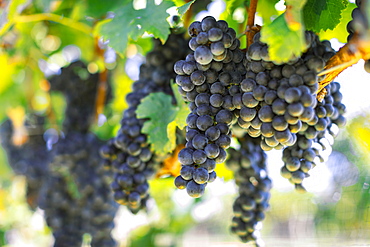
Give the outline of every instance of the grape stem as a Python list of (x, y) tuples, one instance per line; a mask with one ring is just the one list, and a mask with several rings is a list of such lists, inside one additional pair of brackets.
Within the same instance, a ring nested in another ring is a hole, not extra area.
[(95, 121), (99, 120), (98, 119), (98, 116), (103, 113), (105, 103), (106, 99), (107, 89), (107, 82), (108, 72), (106, 68), (104, 68), (104, 69), (99, 75), (99, 81), (96, 99), (95, 116)]
[[(108, 70), (107, 70), (104, 65), (104, 69), (99, 73), (99, 79), (96, 98), (95, 103), (95, 121), (97, 121), (100, 114), (104, 113), (103, 112), (106, 99), (107, 91)], [(97, 37), (95, 40), (95, 53), (99, 59), (104, 61), (104, 49), (102, 49), (99, 45), (99, 40)]]
[(323, 80), (319, 81), (319, 87), (317, 92), (318, 94), (318, 100), (320, 100), (325, 94), (320, 93), (328, 84), (343, 71), (347, 68), (355, 64), (361, 59), (368, 60), (370, 57), (370, 40), (366, 37), (361, 37), (357, 34), (355, 34), (352, 39), (337, 52), (333, 57), (329, 59), (323, 71), (318, 74), (319, 76), (326, 75)]
[(92, 35), (92, 29), (93, 28), (88, 25), (81, 22), (78, 22), (70, 18), (55, 14), (49, 13), (39, 13), (41, 14), (26, 15), (22, 15), (14, 17), (14, 18), (3, 26), (0, 30), (0, 37), (4, 35), (14, 24), (19, 23), (25, 23), (41, 21), (50, 21), (58, 23), (69, 27), (75, 29), (88, 35)]
[(253, 42), (253, 38), (256, 32), (255, 31), (253, 27), (254, 27), (255, 14), (256, 12), (257, 4), (258, 0), (251, 0), (250, 3), (249, 7), (247, 7), (248, 18), (247, 21), (246, 30), (245, 30), (247, 41), (247, 49)]

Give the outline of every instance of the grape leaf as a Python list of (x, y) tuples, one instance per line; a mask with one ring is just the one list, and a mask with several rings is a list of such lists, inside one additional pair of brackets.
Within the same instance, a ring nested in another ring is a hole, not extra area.
[(129, 37), (135, 39), (145, 33), (133, 22), (137, 15), (136, 10), (133, 8), (132, 3), (128, 3), (117, 10), (116, 10), (114, 18), (110, 20), (104, 20), (98, 23), (95, 28), (97, 33), (101, 35), (105, 40), (109, 40), (109, 46), (113, 48), (116, 52), (122, 56), (127, 47)]
[(185, 14), (190, 8), (190, 6), (197, 0), (193, 0), (177, 8), (178, 12), (181, 16)]
[[(189, 112), (186, 105), (181, 98), (181, 96), (176, 96), (177, 102), (181, 102), (177, 105), (172, 105), (172, 97), (161, 92), (157, 93), (152, 93), (143, 99), (137, 109), (136, 112), (138, 118), (145, 118), (149, 119), (143, 124), (142, 132), (148, 135), (148, 143), (150, 143), (153, 150), (159, 154), (171, 153), (176, 147), (176, 125), (181, 129), (186, 126), (186, 117)], [(174, 90), (175, 95), (178, 94), (177, 90)]]
[(285, 14), (282, 14), (269, 24), (264, 26), (261, 30), (261, 41), (267, 44), (270, 57), (273, 61), (281, 63), (287, 62), (292, 58), (300, 55), (302, 51), (306, 48), (303, 27), (297, 30), (292, 30), (289, 28), (285, 18)]
[(352, 20), (351, 14), (353, 10), (357, 6), (353, 3), (349, 3), (346, 8), (342, 13), (342, 18), (339, 24), (332, 30), (323, 31), (322, 29), (320, 33), (319, 32), (319, 36), (321, 40), (325, 40), (323, 39), (329, 40), (333, 38), (337, 38), (339, 42), (343, 43), (347, 43), (347, 39), (348, 33), (346, 29), (347, 23), (351, 20)]
[(171, 7), (175, 5), (171, 2), (167, 1), (163, 1), (159, 6), (155, 4), (154, 0), (148, 0), (146, 8), (138, 10), (139, 14), (137, 18), (136, 23), (141, 26), (142, 29), (150, 34), (153, 34), (155, 38), (159, 38), (164, 44), (170, 32), (170, 25), (166, 19), (169, 15), (166, 11)]
[(230, 15), (232, 15), (237, 8), (239, 7), (246, 8), (244, 7), (250, 4), (246, 2), (248, 1), (240, 0), (226, 0), (226, 7), (225, 12)]
[(274, 17), (278, 16), (278, 13), (275, 7), (275, 4), (280, 1), (278, 0), (259, 0), (257, 6), (257, 12), (259, 16), (261, 16), (265, 25), (272, 22), (271, 21), (272, 17)]
[(346, 7), (349, 1), (343, 0), (332, 0), (328, 1), (318, 0), (308, 0), (306, 4), (303, 9), (303, 13), (304, 21), (306, 28), (315, 32), (319, 32), (322, 30), (326, 31), (328, 29), (332, 30), (339, 24), (342, 17), (342, 12)]
[(178, 88), (177, 84), (171, 82), (171, 87), (173, 92), (175, 96), (176, 102), (176, 109), (177, 113), (174, 121), (175, 121), (177, 126), (182, 130), (187, 125), (186, 123), (186, 119), (190, 112), (187, 105), (184, 101), (182, 97), (178, 91)]
[(129, 39), (137, 40), (140, 37), (146, 32), (154, 35), (155, 38), (159, 38), (164, 43), (170, 33), (170, 26), (166, 19), (169, 15), (166, 11), (168, 8), (173, 6), (173, 2), (163, 1), (160, 5), (156, 5), (153, 0), (148, 0), (146, 8), (137, 10), (133, 8), (132, 2), (125, 0), (126, 4), (122, 4), (122, 6), (115, 10), (115, 16), (113, 19), (100, 21), (95, 28), (95, 33), (101, 35), (105, 40), (109, 40), (109, 45), (119, 54), (123, 56), (127, 46)]
[(302, 18), (301, 11), (305, 4), (307, 0), (286, 0), (286, 6), (285, 19), (287, 23), (289, 28), (294, 31), (303, 30), (302, 26), (303, 26), (302, 22)]
[(117, 7), (118, 6), (119, 6), (123, 3), (120, 1), (111, 1), (91, 0), (87, 0), (86, 3), (86, 15), (96, 18), (101, 18), (109, 11), (114, 11)]

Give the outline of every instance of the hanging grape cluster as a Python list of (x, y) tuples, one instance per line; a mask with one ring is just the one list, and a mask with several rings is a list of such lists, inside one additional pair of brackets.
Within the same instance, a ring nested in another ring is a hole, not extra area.
[[(323, 101), (316, 103), (315, 112), (318, 119), (316, 124), (312, 126), (306, 122), (297, 134), (297, 142), (292, 146), (286, 147), (283, 152), (283, 157), (284, 165), (281, 170), (281, 175), (286, 178), (295, 185), (298, 190), (302, 190), (305, 188), (302, 185), (303, 179), (309, 176), (308, 172), (319, 163), (326, 161), (331, 152), (331, 146), (334, 142), (334, 138), (338, 133), (338, 127), (343, 127), (345, 124), (345, 119), (343, 115), (345, 112), (345, 107), (341, 102), (342, 96), (339, 90), (341, 85), (337, 82), (333, 82), (326, 87), (327, 93)], [(314, 127), (315, 129), (310, 132), (306, 132), (309, 127)], [(324, 123), (320, 128), (320, 122)]]
[(15, 174), (25, 176), (27, 184), (27, 203), (35, 210), (38, 204), (37, 202), (43, 182), (48, 173), (48, 164), (49, 158), (46, 143), (43, 136), (45, 130), (43, 126), (45, 119), (36, 115), (31, 115), (25, 122), (27, 141), (22, 145), (18, 146), (13, 144), (12, 137), (16, 130), (15, 131), (10, 120), (5, 121), (0, 128), (0, 138), (1, 144), (7, 155), (8, 162), (15, 173)]
[(233, 205), (234, 215), (231, 231), (239, 236), (243, 242), (253, 241), (258, 242), (260, 223), (264, 218), (264, 212), (268, 209), (269, 191), (271, 187), (271, 181), (268, 177), (264, 150), (283, 149), (283, 157), (284, 165), (281, 170), (281, 175), (293, 183), (298, 191), (305, 191), (302, 183), (314, 166), (325, 161), (330, 153), (334, 138), (338, 132), (338, 127), (343, 127), (345, 123), (344, 113), (346, 108), (341, 102), (342, 96), (339, 90), (340, 85), (334, 82), (323, 90), (325, 96), (322, 101), (317, 101), (318, 83), (322, 78), (317, 74), (323, 70), (326, 63), (335, 53), (328, 41), (320, 41), (316, 34), (306, 31), (305, 35), (307, 50), (299, 57), (294, 57), (287, 63), (276, 63), (270, 59), (267, 45), (260, 40), (260, 32), (255, 35), (252, 43), (245, 53), (239, 49), (240, 44), (233, 30), (223, 21), (217, 21), (212, 17), (205, 17), (201, 22), (195, 21), (188, 27), (190, 37), (189, 46), (193, 50), (186, 58), (175, 63), (176, 82), (179, 86), (179, 91), (191, 111), (187, 118), (186, 141), (185, 148), (180, 151), (178, 158), (182, 165), (180, 175), (173, 181), (178, 189), (186, 189), (188, 194), (193, 197), (203, 196), (206, 186), (216, 178), (215, 169), (217, 163), (225, 162), (227, 155), (226, 151), (234, 135), (240, 142), (239, 151), (232, 148), (227, 151), (230, 157), (226, 162), (234, 172), (235, 181), (239, 187), (239, 196)]
[(304, 123), (311, 126), (305, 130), (306, 135), (315, 134), (317, 127), (321, 130), (325, 129), (328, 123), (323, 119), (319, 120), (315, 113), (314, 109), (317, 103), (316, 97), (316, 93), (318, 89), (318, 78), (317, 73), (323, 69), (326, 61), (335, 54), (328, 41), (320, 42), (317, 36), (310, 32), (306, 32), (306, 40), (308, 47), (307, 51), (299, 58), (296, 58), (286, 64), (277, 64), (270, 60), (267, 50), (267, 45), (261, 42), (257, 33), (254, 38), (254, 43), (248, 48), (247, 57), (248, 61), (246, 78), (241, 82), (241, 88), (244, 93), (242, 97), (243, 105), (238, 122), (241, 127), (246, 129), (249, 134), (254, 137), (262, 136), (261, 143), (261, 147), (267, 151), (273, 149), (280, 149), (286, 146), (293, 146), (297, 139), (296, 135), (301, 129)]
[(110, 235), (110, 233), (114, 226), (113, 220), (115, 216), (118, 206), (113, 199), (112, 193), (109, 193), (109, 183), (104, 178), (109, 175), (101, 165), (102, 160), (99, 155), (99, 150), (102, 145), (102, 141), (98, 140), (96, 136), (90, 133), (70, 132), (54, 146), (51, 155), (51, 161), (49, 165), (50, 172), (44, 182), (42, 187), (39, 205), (44, 211), (47, 224), (52, 228), (55, 241), (54, 246), (81, 246), (83, 234), (88, 233), (92, 236), (91, 246), (116, 246), (115, 242)]
[(265, 212), (269, 207), (270, 190), (272, 187), (272, 183), (268, 175), (267, 168), (266, 155), (260, 146), (260, 137), (256, 138), (250, 137), (247, 133), (243, 136), (237, 137), (240, 145), (239, 149), (230, 148), (228, 151), (229, 157), (225, 163), (234, 173), (235, 182), (239, 188), (238, 196), (233, 205), (233, 212), (234, 216), (232, 220), (231, 232), (235, 234), (244, 242), (254, 241), (259, 242), (260, 240), (260, 235), (261, 223), (265, 216)]
[(243, 63), (245, 55), (239, 48), (240, 42), (236, 37), (235, 31), (224, 21), (217, 21), (212, 17), (206, 17), (200, 22), (193, 22), (189, 28), (189, 35), (192, 37), (189, 42), (189, 47), (194, 51), (183, 60), (176, 62), (174, 69), (177, 75), (176, 82), (179, 86), (179, 92), (189, 104), (191, 112), (187, 118), (186, 147), (177, 155), (182, 166), (180, 174), (175, 180), (176, 187), (180, 189), (186, 189), (188, 194), (193, 197), (200, 197), (204, 192), (207, 184), (214, 181), (216, 177), (215, 169), (216, 164), (224, 162), (226, 158), (226, 149), (230, 146), (231, 138), (230, 125), (236, 118), (236, 111), (241, 108), (239, 104), (241, 96), (239, 85), (245, 73), (245, 69)]
[(167, 156), (163, 156), (154, 154), (148, 143), (146, 134), (142, 133), (142, 129), (146, 119), (138, 119), (136, 113), (137, 108), (141, 100), (151, 93), (160, 92), (173, 96), (173, 94), (170, 84), (170, 80), (174, 78), (173, 66), (176, 61), (184, 57), (187, 51), (186, 41), (183, 34), (171, 34), (166, 42), (163, 46), (159, 40), (154, 40), (154, 49), (146, 55), (146, 62), (140, 66), (140, 72), (139, 79), (133, 83), (132, 92), (125, 97), (129, 107), (123, 112), (123, 116), (121, 122), (121, 127), (115, 138), (111, 139), (101, 150), (102, 156), (106, 158), (105, 165), (115, 171), (114, 180), (111, 186), (114, 192), (114, 198), (119, 204), (124, 205), (132, 212), (136, 213), (141, 209), (145, 209), (147, 200), (149, 199), (149, 187), (148, 180), (156, 173)]
[[(25, 175), (27, 179), (28, 189), (27, 199), (32, 208), (39, 207), (44, 210), (44, 217), (53, 234), (55, 247), (74, 246), (81, 246), (83, 239), (83, 235), (87, 233), (91, 235), (91, 246), (117, 246), (110, 233), (114, 226), (113, 222), (118, 206), (114, 201), (109, 185), (109, 172), (105, 171), (102, 166), (103, 159), (99, 156), (99, 150), (103, 144), (94, 134), (88, 132), (94, 118), (94, 112), (95, 98), (97, 93), (99, 78), (98, 74), (93, 75), (87, 72), (87, 68), (83, 63), (78, 61), (71, 64), (67, 67), (62, 69), (61, 74), (50, 78), (50, 87), (52, 92), (58, 91), (62, 92), (66, 99), (65, 118), (63, 122), (63, 134), (58, 136), (47, 136), (44, 127), (44, 119), (36, 116), (26, 121), (28, 141), (19, 147), (13, 145), (11, 138), (15, 131), (10, 121), (3, 123), (1, 134), (2, 144), (8, 155), (9, 163), (17, 174)], [(60, 140), (54, 145), (50, 145), (48, 138), (56, 138)]]

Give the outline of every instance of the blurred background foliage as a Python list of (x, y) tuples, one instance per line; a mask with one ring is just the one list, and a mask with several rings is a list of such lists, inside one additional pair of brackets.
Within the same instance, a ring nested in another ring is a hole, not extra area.
[[(130, 39), (123, 56), (117, 56), (104, 45), (105, 57), (97, 52), (97, 47), (103, 43), (95, 32), (95, 26), (109, 16), (109, 11), (117, 7), (122, 1), (74, 0), (55, 1), (51, 0), (14, 0), (9, 2), (0, 0), (0, 124), (16, 112), (32, 113), (47, 116), (47, 128), (60, 129), (65, 105), (63, 97), (56, 93), (50, 93), (47, 78), (77, 57), (86, 62), (90, 73), (98, 73), (106, 68), (110, 71), (114, 97), (104, 110), (105, 121), (96, 123), (92, 131), (105, 140), (113, 136), (118, 129), (122, 110), (126, 109), (125, 96), (131, 89), (131, 83), (137, 78), (139, 65), (144, 61), (144, 56), (151, 48), (150, 34), (136, 40)], [(262, 234), (267, 246), (348, 246), (347, 244), (370, 243), (370, 116), (368, 97), (362, 99), (361, 108), (348, 112), (348, 123), (337, 138), (329, 161), (315, 168), (307, 182), (308, 194), (298, 194), (289, 183), (279, 177), (279, 154), (269, 153), (269, 166), (274, 185), (271, 200), (271, 208), (266, 217)], [(221, 177), (209, 189), (202, 199), (191, 200), (184, 191), (175, 191), (172, 177), (151, 181), (151, 193), (156, 201), (148, 215), (141, 213), (135, 216), (121, 209), (116, 219), (116, 228), (112, 235), (124, 246), (242, 246), (229, 232), (232, 202), (236, 195), (236, 189), (230, 173), (224, 166), (219, 166), (217, 173)], [(53, 240), (50, 231), (43, 220), (41, 210), (31, 211), (25, 200), (25, 179), (14, 174), (7, 163), (4, 151), (0, 147), (0, 246), (50, 246)], [(344, 103), (351, 104), (360, 91), (370, 92), (370, 76), (351, 68), (347, 72), (353, 80), (344, 82), (352, 85), (343, 88)], [(226, 7), (218, 15), (241, 33), (245, 23), (245, 8), (239, 8), (243, 1), (227, 1)], [(341, 22), (335, 30), (319, 34), (324, 39), (339, 38), (332, 42), (344, 41), (347, 34), (345, 28), (355, 4), (351, 3), (346, 9)], [(267, 23), (281, 11), (275, 4), (279, 2), (275, 0), (263, 0), (257, 11), (261, 22)], [(219, 6), (225, 6), (224, 1), (196, 1), (193, 7), (193, 17), (206, 15)], [(182, 6), (186, 1), (176, 0), (176, 6)], [(208, 8), (208, 12), (199, 12)], [(356, 92), (350, 92), (355, 87)]]

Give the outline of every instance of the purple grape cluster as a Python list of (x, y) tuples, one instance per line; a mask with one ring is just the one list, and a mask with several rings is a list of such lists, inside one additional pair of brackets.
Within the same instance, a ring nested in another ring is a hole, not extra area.
[(301, 57), (296, 58), (285, 64), (279, 64), (275, 63), (270, 59), (267, 45), (261, 42), (259, 32), (254, 36), (254, 43), (250, 45), (247, 52), (246, 75), (240, 86), (242, 93), (242, 105), (238, 120), (239, 125), (247, 131), (251, 137), (256, 137), (261, 136), (261, 146), (263, 150), (281, 149), (285, 146), (291, 146), (295, 144), (297, 140), (296, 134), (302, 129), (303, 124), (315, 125), (317, 120), (314, 109), (317, 103), (316, 96), (318, 88), (318, 78), (317, 73), (323, 69), (327, 60), (335, 54), (328, 41), (319, 41), (319, 37), (311, 32), (306, 32), (306, 39), (308, 46), (307, 50)]
[(81, 246), (83, 234), (88, 233), (92, 236), (91, 246), (117, 246), (110, 234), (114, 226), (113, 220), (115, 216), (118, 206), (113, 199), (113, 195), (110, 191), (109, 182), (105, 178), (111, 175), (101, 167), (102, 159), (99, 155), (99, 150), (102, 145), (102, 141), (98, 140), (95, 135), (88, 133), (70, 132), (64, 138), (54, 145), (53, 149), (50, 155), (49, 174), (44, 180), (38, 202), (40, 208), (44, 210), (45, 219), (48, 225), (52, 229), (55, 240), (54, 246)]
[(229, 155), (226, 164), (234, 173), (235, 181), (239, 188), (239, 195), (233, 205), (233, 211), (234, 215), (232, 222), (231, 231), (239, 237), (242, 242), (259, 241), (259, 231), (261, 227), (259, 224), (265, 217), (265, 213), (269, 206), (270, 190), (272, 187), (272, 183), (268, 175), (266, 167), (266, 155), (260, 146), (260, 137), (256, 138), (253, 138), (246, 134), (244, 136), (237, 138), (240, 144), (239, 150), (232, 148), (228, 149)]
[(143, 125), (148, 119), (138, 119), (136, 113), (137, 108), (143, 98), (147, 97), (150, 93), (161, 92), (173, 96), (170, 82), (175, 76), (173, 68), (175, 62), (185, 57), (188, 50), (186, 41), (183, 34), (171, 34), (163, 46), (159, 40), (154, 40), (154, 49), (146, 55), (146, 63), (141, 65), (139, 79), (133, 83), (132, 92), (126, 96), (126, 101), (129, 107), (123, 112), (123, 116), (121, 122), (121, 127), (115, 137), (107, 142), (101, 149), (101, 155), (106, 158), (104, 163), (107, 168), (111, 168), (114, 172), (114, 180), (111, 185), (115, 199), (119, 204), (127, 206), (130, 211), (135, 214), (142, 209), (145, 209), (149, 197), (149, 186), (148, 181), (156, 172), (166, 157), (154, 154), (148, 143), (146, 134), (142, 133)]
[(43, 135), (45, 130), (44, 127), (44, 118), (36, 115), (30, 115), (26, 121), (25, 125), (27, 132), (28, 138), (27, 142), (19, 146), (13, 144), (12, 139), (14, 132), (11, 120), (6, 120), (0, 127), (0, 142), (7, 155), (8, 162), (15, 174), (25, 176), (27, 183), (27, 202), (33, 210), (37, 208), (37, 198), (39, 197), (41, 186), (49, 173), (48, 169), (49, 155)]
[(245, 55), (239, 48), (240, 42), (236, 37), (235, 31), (223, 20), (216, 21), (213, 17), (207, 15), (201, 22), (195, 21), (188, 27), (188, 32), (191, 37), (189, 46), (193, 52), (187, 55), (186, 59), (177, 61), (173, 67), (176, 74), (176, 82), (179, 86), (179, 91), (188, 105), (191, 111), (186, 120), (187, 124), (186, 133), (186, 147), (180, 151), (178, 158), (182, 166), (180, 174), (175, 180), (175, 186), (180, 189), (186, 189), (188, 194), (192, 197), (199, 197), (203, 195), (206, 185), (216, 179), (215, 168), (216, 164), (224, 162), (226, 158), (226, 150), (229, 146), (231, 141), (230, 125), (235, 122), (241, 105), (240, 83), (245, 73)]
[(340, 92), (340, 84), (336, 82), (333, 82), (325, 87), (327, 93), (322, 102), (318, 102), (315, 108), (315, 115), (317, 119), (314, 124), (304, 123), (301, 129), (297, 134), (297, 142), (292, 146), (286, 147), (283, 152), (283, 157), (284, 165), (281, 169), (281, 175), (295, 185), (296, 189), (300, 190), (304, 190), (302, 183), (304, 179), (309, 176), (308, 172), (319, 163), (326, 161), (331, 152), (331, 146), (334, 142), (334, 138), (337, 134), (339, 128), (345, 125), (346, 121), (343, 115), (345, 112), (345, 107), (342, 103), (342, 95)]

